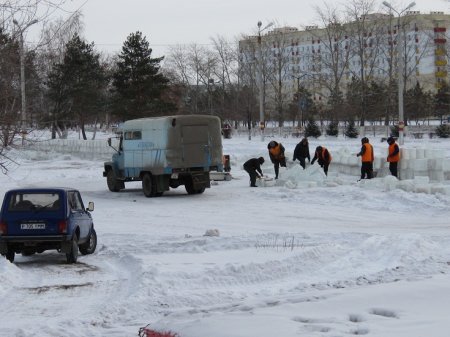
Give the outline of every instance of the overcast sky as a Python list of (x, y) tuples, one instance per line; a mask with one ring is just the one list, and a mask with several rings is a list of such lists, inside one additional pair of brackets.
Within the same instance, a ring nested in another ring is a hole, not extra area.
[[(210, 44), (211, 37), (223, 36), (230, 40), (242, 34), (253, 34), (257, 32), (257, 23), (260, 19), (264, 24), (274, 21), (278, 26), (292, 26), (300, 28), (318, 22), (313, 6), (318, 5), (323, 7), (324, 2), (320, 0), (279, 0), (275, 1), (243, 0), (131, 0), (124, 1), (113, 0), (72, 0), (72, 9), (80, 9), (84, 15), (85, 31), (85, 38), (90, 42), (94, 42), (99, 50), (107, 52), (118, 52), (126, 38), (131, 32), (142, 31), (153, 49), (153, 56), (162, 56), (170, 45), (195, 43), (200, 44)], [(438, 10), (450, 15), (450, 3), (445, 0), (416, 0), (416, 5), (413, 9), (425, 13)], [(394, 7), (401, 10), (409, 4), (409, 0), (395, 0), (391, 2)], [(339, 4), (345, 2), (338, 0), (327, 0)]]

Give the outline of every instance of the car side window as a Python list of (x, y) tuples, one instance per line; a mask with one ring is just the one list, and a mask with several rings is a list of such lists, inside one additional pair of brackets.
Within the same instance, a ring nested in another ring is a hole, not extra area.
[(69, 206), (72, 211), (82, 211), (84, 210), (80, 195), (79, 194), (78, 192), (73, 191), (68, 193), (68, 198)]

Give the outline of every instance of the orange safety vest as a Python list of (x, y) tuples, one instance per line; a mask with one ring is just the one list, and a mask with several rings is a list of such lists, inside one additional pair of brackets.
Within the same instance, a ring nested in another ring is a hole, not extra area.
[(392, 143), (394, 144), (389, 145), (388, 155), (389, 153), (389, 155), (387, 159), (388, 162), (399, 162), (400, 158), (400, 150), (396, 155), (392, 156), (390, 155), (393, 154), (395, 149), (396, 143)]
[[(325, 162), (325, 156), (327, 149), (324, 147), (322, 147), (322, 153), (320, 154), (323, 161), (324, 160)], [(332, 159), (331, 155), (328, 151), (329, 156), (329, 160), (328, 163), (330, 163)]]
[(269, 149), (270, 154), (276, 159), (282, 159), (284, 157), (282, 153), (281, 152), (281, 148), (280, 144), (279, 144), (274, 147)]
[(367, 143), (363, 144), (364, 148), (365, 146), (365, 151), (363, 155), (361, 157), (361, 161), (364, 162), (373, 162), (374, 160), (373, 146), (371, 144)]

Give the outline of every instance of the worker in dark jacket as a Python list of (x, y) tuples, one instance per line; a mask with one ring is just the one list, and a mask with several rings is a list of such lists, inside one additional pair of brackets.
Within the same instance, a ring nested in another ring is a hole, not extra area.
[(319, 165), (323, 168), (325, 175), (327, 175), (329, 166), (331, 162), (332, 158), (329, 152), (325, 147), (321, 146), (317, 146), (315, 152), (315, 154), (311, 162), (312, 166), (316, 160), (318, 161)]
[(305, 164), (305, 159), (307, 158), (309, 163), (310, 162), (311, 162), (310, 156), (309, 145), (307, 138), (305, 137), (297, 144), (294, 151), (293, 160), (294, 162), (297, 158), (298, 159), (303, 169), (305, 169), (306, 165)]
[(286, 167), (285, 150), (285, 149), (282, 144), (275, 141), (271, 141), (270, 143), (269, 141), (268, 148), (269, 154), (271, 161), (274, 165), (275, 175), (275, 179), (278, 179), (279, 171), (279, 166)]
[(362, 146), (360, 152), (356, 154), (361, 157), (361, 179), (365, 179), (365, 178), (369, 179), (373, 178), (373, 165), (374, 157), (373, 146), (369, 143), (369, 139), (367, 137), (363, 137), (361, 140)]
[(261, 178), (263, 175), (262, 171), (261, 166), (264, 162), (265, 161), (263, 157), (258, 157), (260, 158), (252, 158), (245, 162), (243, 166), (245, 171), (249, 174), (250, 178), (250, 187), (257, 187), (256, 184), (256, 177)]
[(399, 147), (396, 143), (394, 137), (390, 137), (386, 140), (389, 145), (388, 151), (387, 162), (389, 162), (389, 168), (391, 175), (397, 177), (398, 175), (398, 163), (400, 159), (400, 152)]

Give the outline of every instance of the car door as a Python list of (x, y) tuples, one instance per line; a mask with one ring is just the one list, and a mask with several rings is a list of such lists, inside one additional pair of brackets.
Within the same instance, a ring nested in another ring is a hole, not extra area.
[(90, 228), (92, 220), (91, 221), (91, 216), (85, 208), (80, 195), (79, 191), (68, 191), (68, 199), (71, 215), (74, 225), (80, 227), (80, 241), (84, 242), (89, 233)]

